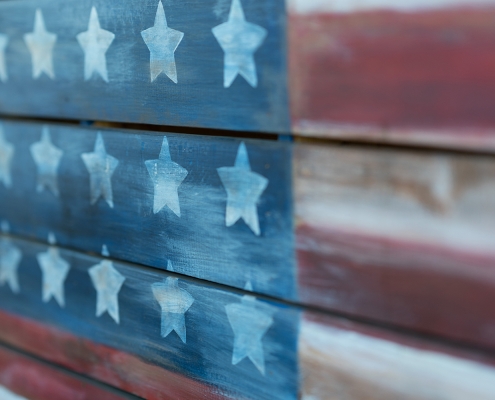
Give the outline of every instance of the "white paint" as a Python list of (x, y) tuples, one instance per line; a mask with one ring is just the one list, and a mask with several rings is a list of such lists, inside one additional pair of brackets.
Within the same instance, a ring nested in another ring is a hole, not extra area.
[[(22, 252), (15, 246), (11, 242), (8, 238), (5, 237), (0, 240), (0, 285), (8, 284), (13, 293), (19, 293), (20, 289), (18, 279), (18, 267), (22, 257)], [(2, 229), (5, 234), (6, 231), (2, 225)]]
[(212, 30), (213, 34), (219, 43), (225, 54), (224, 59), (224, 88), (230, 87), (237, 75), (242, 75), (252, 87), (256, 87), (258, 82), (254, 54), (264, 41), (267, 34), (267, 30), (259, 26), (246, 21), (240, 0), (232, 0), (228, 21), (213, 28)]
[(48, 302), (53, 297), (61, 307), (65, 307), (64, 285), (67, 275), (70, 269), (70, 264), (60, 256), (58, 248), (50, 245), (48, 251), (38, 254), (37, 257), (38, 262), (42, 271), (43, 277), (42, 296), (43, 302)]
[(178, 193), (178, 189), (181, 184), (188, 174), (187, 170), (171, 160), (169, 145), (166, 137), (164, 137), (159, 157), (158, 159), (144, 161), (154, 185), (154, 196), (153, 213), (158, 213), (163, 207), (168, 206), (179, 218), (181, 215)]
[(85, 54), (85, 66), (84, 71), (85, 80), (89, 80), (95, 74), (99, 74), (102, 79), (106, 82), (108, 82), (108, 76), (106, 58), (106, 53), (116, 36), (111, 32), (101, 29), (96, 8), (92, 7), (88, 26), (88, 30), (77, 35), (77, 39)]
[(229, 227), (236, 223), (241, 217), (254, 233), (259, 237), (260, 231), (257, 209), (257, 204), (261, 196), (268, 184), (268, 179), (258, 174), (251, 171), (247, 150), (243, 141), (238, 149), (234, 167), (222, 167), (217, 169), (220, 178), (227, 192), (226, 221), (226, 226)]
[(178, 278), (169, 277), (162, 282), (152, 284), (152, 291), (154, 296), (161, 308), (161, 336), (166, 337), (174, 330), (182, 341), (186, 344), (186, 335), (185, 314), (192, 305), (195, 299), (185, 290), (178, 287)]
[(174, 83), (178, 82), (175, 58), (174, 54), (185, 33), (169, 28), (162, 3), (160, 0), (157, 10), (155, 18), (154, 26), (141, 32), (142, 37), (146, 44), (150, 52), (150, 74), (152, 83), (163, 71)]
[(110, 255), (110, 254), (106, 245), (104, 244), (102, 247), (101, 255), (104, 257), (109, 257)]
[(7, 66), (6, 67), (5, 51), (9, 41), (8, 36), (4, 34), (0, 34), (0, 81), (5, 83), (8, 79)]
[[(347, 394), (337, 390), (349, 387), (349, 383), (355, 381), (362, 385), (366, 382), (372, 387), (390, 394), (390, 398), (428, 400), (438, 399), (461, 400), (471, 399), (484, 400), (493, 399), (495, 376), (495, 368), (442, 353), (433, 351), (419, 349), (356, 332), (328, 326), (324, 326), (313, 322), (305, 321), (301, 324), (300, 343), (300, 352), (313, 368), (322, 367), (321, 375), (329, 378), (329, 383), (321, 382), (321, 388), (304, 385), (303, 399), (318, 398), (349, 398)], [(337, 388), (335, 393), (329, 392), (329, 388)], [(318, 396), (322, 389), (324, 397)], [(334, 380), (342, 379), (337, 385)]]
[(46, 29), (42, 13), (40, 9), (36, 9), (34, 28), (32, 33), (25, 34), (24, 37), (25, 42), (31, 54), (32, 60), (32, 76), (35, 80), (40, 77), (42, 73), (44, 73), (53, 80), (55, 77), (53, 66), (53, 49), (57, 40), (57, 35), (49, 32)]
[(10, 188), (12, 184), (11, 173), (11, 162), (14, 155), (15, 148), (11, 143), (7, 142), (4, 135), (3, 127), (4, 126), (0, 125), (0, 180), (6, 188)]
[(490, 6), (495, 5), (495, 0), (287, 0), (288, 7), (290, 11), (300, 14), (325, 13), (350, 13), (364, 11), (391, 10), (396, 11), (407, 12), (442, 9), (457, 7), (473, 7)]
[[(107, 260), (104, 260), (90, 268), (88, 272), (91, 278), (93, 285), (97, 292), (96, 316), (99, 317), (106, 311), (114, 320), (119, 325), (119, 313), (118, 294), (126, 278), (116, 270), (111, 261)], [(108, 256), (108, 251), (104, 245), (102, 253), (106, 252), (105, 256)]]
[[(263, 376), (265, 373), (265, 365), (263, 345), (262, 341), (263, 337), (273, 323), (272, 316), (256, 307), (258, 302), (254, 296), (246, 295), (241, 298), (241, 303), (234, 303), (225, 306), (228, 319), (234, 333), (234, 343), (232, 360), (232, 364), (236, 365), (246, 357), (250, 359)], [(249, 281), (246, 290), (253, 290)]]
[(0, 386), (0, 399), (3, 400), (28, 400), (27, 398), (23, 397), (12, 392), (6, 388), (2, 386)]
[(90, 200), (91, 204), (95, 204), (101, 196), (105, 199), (108, 205), (112, 208), (114, 207), (111, 180), (113, 174), (119, 163), (117, 159), (111, 155), (107, 154), (102, 136), (100, 132), (98, 132), (94, 148), (94, 152), (90, 153), (83, 153), (81, 156), (86, 167), (90, 175)]
[(59, 193), (57, 179), (57, 173), (60, 162), (63, 155), (63, 151), (52, 144), (50, 134), (47, 127), (43, 127), (42, 135), (40, 141), (35, 143), (30, 146), (30, 152), (37, 166), (38, 174), (37, 191), (40, 192), (46, 188), (52, 191), (53, 194), (58, 197)]

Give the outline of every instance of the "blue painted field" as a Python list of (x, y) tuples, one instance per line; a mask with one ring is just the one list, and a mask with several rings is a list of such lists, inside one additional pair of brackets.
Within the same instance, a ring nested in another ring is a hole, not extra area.
[(0, 166), (0, 219), (7, 221), (13, 234), (26, 236), (46, 243), (50, 232), (54, 233), (58, 243), (62, 246), (100, 254), (103, 237), (114, 258), (164, 269), (170, 259), (178, 273), (241, 288), (250, 280), (255, 292), (286, 298), (296, 298), (296, 283), (292, 211), (291, 148), (290, 143), (220, 138), (189, 135), (123, 132), (70, 127), (60, 125), (46, 126), (5, 121), (0, 146), (3, 161)]
[(0, 2), (0, 113), (88, 120), (100, 120), (181, 126), (284, 133), (289, 131), (286, 60), (286, 18), (284, 1), (195, 0), (177, 2), (152, 0), (88, 1), (21, 0)]
[[(17, 275), (20, 291), (15, 294), (7, 284), (0, 286), (0, 309), (60, 328), (73, 334), (137, 356), (148, 362), (215, 386), (222, 393), (240, 398), (273, 399), (296, 399), (298, 387), (297, 346), (299, 311), (276, 302), (260, 300), (246, 292), (240, 293), (210, 286), (202, 282), (191, 281), (178, 275), (90, 256), (57, 248), (1, 236), (1, 272), (11, 265), (5, 255), (15, 247), (23, 256), (12, 272)], [(121, 288), (116, 288), (107, 274), (100, 275), (100, 285), (95, 285), (91, 271), (96, 266), (103, 266), (113, 273), (119, 274), (125, 279)], [(105, 310), (99, 316), (95, 315), (101, 305), (118, 307), (119, 322)], [(51, 272), (45, 284), (46, 268), (40, 269), (40, 259), (44, 259)], [(55, 295), (48, 298), (44, 295), (47, 290), (62, 297), (65, 305), (61, 306)], [(187, 307), (181, 307), (185, 295), (192, 300)], [(61, 262), (69, 266), (67, 276), (60, 268)], [(163, 331), (162, 326), (170, 326), (170, 330)]]

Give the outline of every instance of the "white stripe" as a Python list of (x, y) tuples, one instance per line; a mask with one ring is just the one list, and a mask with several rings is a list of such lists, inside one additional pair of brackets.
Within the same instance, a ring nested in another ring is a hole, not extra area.
[(322, 13), (326, 12), (331, 13), (349, 13), (361, 11), (392, 10), (405, 12), (410, 11), (432, 10), (460, 6), (476, 7), (490, 5), (495, 5), (495, 0), (287, 0), (288, 6), (291, 11), (300, 14)]
[(26, 398), (18, 395), (14, 393), (2, 386), (0, 386), (0, 399), (3, 400), (27, 400)]

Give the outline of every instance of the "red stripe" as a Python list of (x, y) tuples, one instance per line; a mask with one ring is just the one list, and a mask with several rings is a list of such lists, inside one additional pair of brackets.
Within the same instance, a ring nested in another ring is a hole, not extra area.
[[(169, 399), (222, 399), (226, 398), (214, 388), (181, 375), (147, 363), (134, 356), (72, 335), (54, 328), (26, 319), (0, 311), (0, 340), (39, 357), (118, 388), (150, 400)], [(69, 396), (64, 398), (78, 398)]]

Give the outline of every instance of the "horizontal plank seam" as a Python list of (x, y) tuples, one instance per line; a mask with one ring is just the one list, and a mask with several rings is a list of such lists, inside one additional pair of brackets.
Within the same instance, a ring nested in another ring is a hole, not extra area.
[[(131, 267), (135, 267), (144, 270), (150, 270), (187, 280), (193, 283), (206, 284), (210, 287), (216, 289), (226, 291), (240, 295), (254, 295), (261, 300), (276, 302), (282, 305), (295, 308), (301, 311), (308, 311), (317, 315), (328, 316), (341, 320), (343, 322), (349, 322), (358, 323), (370, 327), (384, 330), (412, 338), (427, 341), (433, 344), (447, 345), (455, 349), (467, 351), (478, 354), (482, 356), (495, 356), (495, 350), (490, 348), (446, 337), (440, 335), (430, 334), (367, 318), (357, 316), (343, 312), (307, 304), (297, 302), (260, 293), (248, 291), (223, 284), (211, 281), (204, 280), (175, 272), (160, 269), (110, 257), (104, 257), (108, 260)], [(28, 238), (23, 236), (1, 233), (0, 237), (6, 237), (45, 246), (50, 244), (36, 239)], [(57, 248), (75, 253), (94, 257), (102, 259), (103, 258), (100, 254), (90, 253), (84, 253), (79, 250), (68, 247), (57, 245)]]
[(32, 361), (39, 363), (56, 371), (67, 375), (89, 384), (97, 387), (106, 391), (130, 400), (136, 400), (143, 398), (124, 391), (108, 384), (104, 383), (86, 375), (77, 373), (58, 364), (46, 360), (38, 356), (25, 351), (0, 340), (0, 347), (25, 357)]

